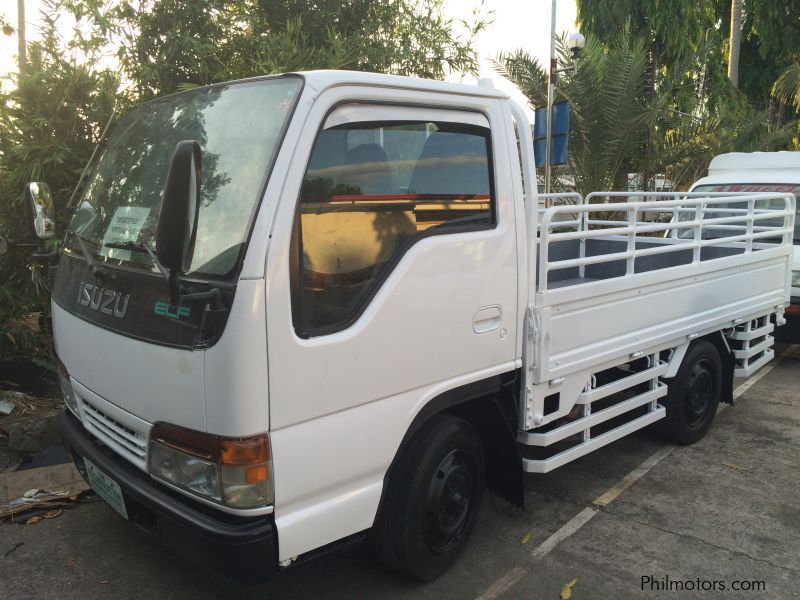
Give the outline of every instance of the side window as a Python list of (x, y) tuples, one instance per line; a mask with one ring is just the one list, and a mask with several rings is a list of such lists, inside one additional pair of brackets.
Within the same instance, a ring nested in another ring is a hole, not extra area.
[(485, 127), (443, 122), (405, 121), (351, 122), (323, 129), (316, 140), (303, 182), (294, 230), (293, 273), (293, 307), (295, 327), (300, 335), (316, 335), (343, 329), (360, 312), (407, 248), (424, 236), (487, 228), (495, 225), (489, 130)]

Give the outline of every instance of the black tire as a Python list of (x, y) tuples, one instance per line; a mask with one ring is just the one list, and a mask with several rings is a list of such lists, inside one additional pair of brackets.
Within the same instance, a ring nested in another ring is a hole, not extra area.
[(370, 534), (372, 545), (381, 561), (400, 574), (426, 581), (434, 579), (446, 571), (462, 551), (477, 519), (485, 481), (483, 448), (479, 435), (469, 423), (459, 418), (448, 415), (437, 415), (430, 420), (414, 435), (391, 473), (380, 513)]
[(694, 443), (702, 439), (710, 427), (716, 414), (720, 399), (722, 383), (722, 362), (716, 346), (707, 340), (697, 340), (691, 344), (675, 377), (667, 381), (668, 393), (664, 402), (667, 417), (656, 423), (657, 432), (667, 440), (686, 445)]

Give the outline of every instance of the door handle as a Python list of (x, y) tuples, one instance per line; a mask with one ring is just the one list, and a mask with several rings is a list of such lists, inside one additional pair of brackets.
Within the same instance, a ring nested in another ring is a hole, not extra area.
[(498, 328), (502, 320), (502, 308), (498, 305), (494, 305), (479, 308), (475, 311), (473, 319), (473, 331), (478, 334), (490, 332)]

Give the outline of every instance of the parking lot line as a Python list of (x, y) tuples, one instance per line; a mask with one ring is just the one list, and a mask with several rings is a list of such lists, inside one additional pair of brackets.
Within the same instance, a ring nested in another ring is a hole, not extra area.
[(659, 463), (674, 450), (676, 446), (670, 444), (663, 446), (638, 466), (600, 496), (592, 504), (598, 507), (603, 507), (608, 505), (627, 489)]
[[(498, 579), (482, 594), (477, 598), (487, 600), (499, 597), (512, 587), (528, 573), (531, 564), (543, 558), (563, 541), (575, 533), (593, 518), (601, 507), (605, 507), (612, 502), (671, 453), (677, 447), (673, 445), (664, 445), (618, 482), (593, 501), (592, 505), (583, 509), (531, 552), (531, 562), (524, 566), (515, 566)], [(768, 365), (764, 367), (756, 374), (735, 388), (732, 395), (734, 400), (738, 399), (779, 364), (786, 355), (793, 354), (799, 347), (799, 343), (788, 347)], [(720, 410), (727, 406), (723, 405)]]

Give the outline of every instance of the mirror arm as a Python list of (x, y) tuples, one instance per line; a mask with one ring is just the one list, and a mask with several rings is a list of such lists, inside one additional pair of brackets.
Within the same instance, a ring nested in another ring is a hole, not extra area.
[(204, 299), (209, 300), (210, 309), (215, 310), (220, 310), (225, 308), (220, 289), (215, 287), (206, 291), (197, 293), (185, 294), (181, 296), (181, 301), (187, 300), (191, 301), (196, 300), (202, 300)]
[(170, 299), (170, 304), (177, 307), (183, 300), (183, 298), (180, 287), (180, 283), (177, 271), (171, 270), (169, 273), (168, 280)]
[(168, 284), (170, 297), (170, 302), (174, 307), (180, 304), (182, 300), (180, 288), (180, 284), (177, 271), (173, 270), (168, 270), (161, 262), (151, 247), (147, 244), (142, 245), (153, 262), (157, 267)]
[(50, 266), (54, 266), (58, 263), (59, 255), (59, 249), (51, 252), (35, 252), (31, 254), (31, 258), (34, 262), (38, 264)]
[(12, 240), (7, 240), (7, 243), (10, 249), (11, 247), (18, 248), (36, 248), (40, 247), (40, 243), (36, 242), (19, 242)]

